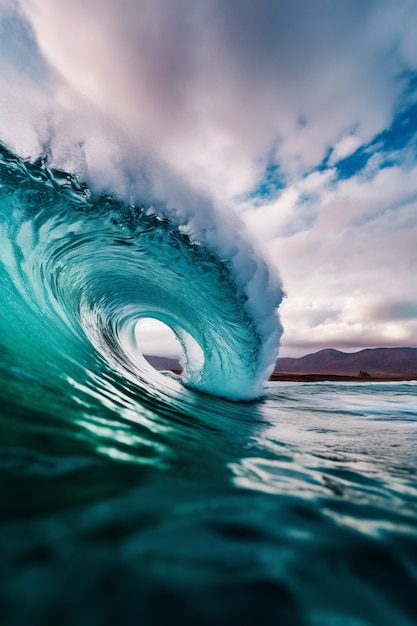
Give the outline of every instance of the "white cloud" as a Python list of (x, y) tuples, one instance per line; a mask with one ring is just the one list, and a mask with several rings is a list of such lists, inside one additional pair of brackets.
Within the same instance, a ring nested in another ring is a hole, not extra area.
[(336, 144), (333, 149), (331, 155), (329, 162), (331, 166), (338, 161), (345, 158), (355, 152), (358, 147), (362, 145), (362, 140), (358, 136), (352, 135), (347, 135)]
[[(320, 162), (330, 147), (346, 151), (346, 137), (354, 127), (365, 142), (388, 124), (402, 85), (398, 77), (410, 63), (409, 47), (403, 41), (403, 23), (387, 2), (369, 2), (362, 8), (349, 2), (330, 4), (312, 4), (299, 0), (281, 3), (264, 0), (258, 3), (230, 1), (226, 5), (222, 2), (196, 3), (190, 0), (143, 0), (139, 2), (39, 0), (28, 0), (21, 5), (34, 27), (40, 47), (48, 61), (80, 96), (148, 152), (161, 158), (201, 186), (215, 191), (221, 199), (249, 190), (261, 172), (262, 160), (276, 142), (277, 157), (288, 175), (295, 176)], [(403, 3), (403, 18), (412, 19), (411, 10)], [(307, 123), (299, 124), (301, 115)]]
[(417, 263), (417, 166), (407, 171), (397, 167), (383, 169), (371, 180), (364, 180), (358, 177), (324, 187), (313, 209), (320, 205), (318, 216), (310, 228), (286, 237), (277, 237), (270, 245), (270, 255), (279, 262), (288, 294), (281, 308), (282, 318), (285, 330), (284, 343), (290, 346), (295, 337), (298, 344), (323, 347), (327, 345), (361, 347), (368, 345), (414, 345), (417, 329), (417, 281), (414, 274)]
[(179, 342), (171, 329), (161, 322), (151, 318), (144, 318), (138, 322), (135, 328), (135, 339), (138, 347), (143, 354), (149, 355), (166, 356), (174, 358), (178, 358), (182, 355), (182, 350)]

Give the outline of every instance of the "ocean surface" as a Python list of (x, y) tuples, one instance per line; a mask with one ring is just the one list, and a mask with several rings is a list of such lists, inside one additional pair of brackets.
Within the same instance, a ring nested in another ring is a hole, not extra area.
[[(417, 622), (417, 383), (267, 383), (270, 313), (263, 320), (225, 258), (221, 259), (153, 209), (123, 203), (106, 194), (97, 196), (68, 173), (48, 169), (44, 162), (27, 163), (2, 146), (0, 167), (0, 626), (123, 626), (176, 624), (262, 626), (414, 626)], [(185, 350), (183, 378), (153, 370), (144, 360), (136, 343), (134, 325), (140, 317), (153, 317), (173, 327)]]

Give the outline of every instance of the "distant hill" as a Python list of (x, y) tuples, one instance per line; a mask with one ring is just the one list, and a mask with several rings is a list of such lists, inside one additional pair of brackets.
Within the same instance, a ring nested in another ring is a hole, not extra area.
[(417, 348), (401, 347), (399, 348), (384, 348), (366, 349), (353, 353), (347, 353), (332, 349), (326, 349), (298, 358), (277, 358), (275, 372), (298, 372), (320, 374), (357, 375), (361, 372), (365, 372), (372, 376), (417, 376)]

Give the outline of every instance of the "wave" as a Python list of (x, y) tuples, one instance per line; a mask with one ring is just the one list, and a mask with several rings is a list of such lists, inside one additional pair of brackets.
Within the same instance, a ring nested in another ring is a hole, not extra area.
[[(101, 378), (105, 367), (134, 382), (145, 394), (175, 394), (185, 387), (234, 400), (250, 400), (260, 396), (275, 362), (282, 330), (277, 313), (282, 294), (280, 286), (244, 239), (236, 242), (228, 257), (224, 257), (221, 228), (208, 230), (200, 239), (180, 220), (167, 217), (166, 212), (155, 203), (144, 203), (137, 199), (128, 202), (110, 193), (97, 193), (71, 173), (48, 167), (45, 157), (32, 161), (21, 159), (2, 144), (0, 150), (0, 279), (2, 296), (0, 322), (0, 351), (8, 363), (44, 380), (80, 377), (80, 366)], [(137, 343), (135, 328), (141, 318), (155, 318), (173, 329), (183, 349), (181, 378), (159, 374), (146, 362)]]

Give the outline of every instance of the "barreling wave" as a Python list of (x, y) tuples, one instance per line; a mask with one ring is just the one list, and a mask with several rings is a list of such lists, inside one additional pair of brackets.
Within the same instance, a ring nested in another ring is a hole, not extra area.
[[(25, 161), (0, 145), (0, 277), (2, 293), (0, 324), (2, 351), (18, 353), (15, 362), (30, 372), (42, 370), (47, 377), (70, 375), (70, 363), (96, 368), (102, 363), (135, 382), (146, 394), (154, 394), (162, 387), (174, 391), (182, 384), (201, 391), (235, 400), (249, 400), (260, 396), (274, 364), (281, 334), (276, 308), (282, 296), (279, 285), (270, 284), (266, 266), (260, 271), (238, 273), (237, 262), (244, 269), (243, 244), (239, 247), (239, 260), (220, 257), (221, 251), (187, 233), (181, 224), (167, 218), (156, 206), (144, 205), (140, 201), (126, 202), (109, 194), (95, 193), (72, 174), (47, 167), (45, 160)], [(143, 318), (155, 318), (172, 328), (183, 349), (181, 380), (157, 373), (143, 357), (135, 335), (136, 323)]]

